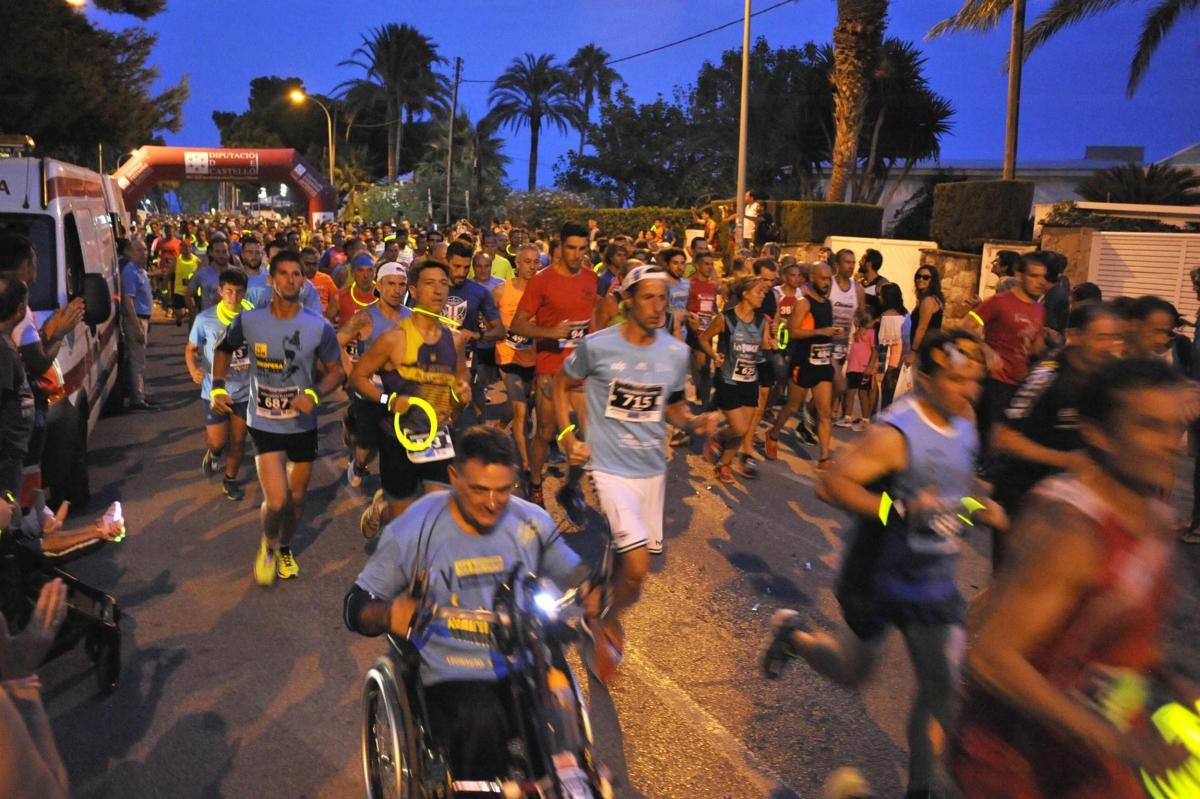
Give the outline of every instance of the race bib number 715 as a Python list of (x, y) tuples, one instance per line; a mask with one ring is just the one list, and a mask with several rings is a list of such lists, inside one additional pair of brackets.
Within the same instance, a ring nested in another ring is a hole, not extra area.
[(661, 422), (663, 417), (662, 406), (663, 386), (642, 384), (619, 380), (613, 380), (610, 384), (610, 390), (605, 413), (606, 418), (624, 422), (642, 423), (647, 422)]

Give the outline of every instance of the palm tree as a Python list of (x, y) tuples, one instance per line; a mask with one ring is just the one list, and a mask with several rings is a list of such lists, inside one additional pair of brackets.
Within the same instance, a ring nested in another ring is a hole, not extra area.
[(353, 58), (340, 62), (338, 66), (356, 66), (364, 70), (367, 75), (341, 83), (334, 91), (341, 90), (348, 114), (348, 124), (352, 125), (356, 115), (370, 109), (382, 108), (388, 131), (387, 171), (389, 182), (394, 182), (399, 170), (405, 123), (411, 124), (416, 116), (427, 111), (437, 110), (444, 106), (448, 88), (447, 78), (434, 70), (435, 65), (447, 63), (431, 39), (408, 24), (388, 23), (363, 36), (362, 43), (353, 53)]
[(583, 109), (575, 96), (572, 78), (567, 70), (555, 63), (552, 55), (526, 53), (523, 58), (515, 58), (508, 68), (495, 82), (489, 95), (490, 113), (500, 125), (510, 127), (515, 132), (528, 125), (531, 135), (528, 180), (528, 190), (533, 191), (536, 186), (538, 144), (543, 123), (550, 123), (564, 133), (571, 127), (583, 125)]
[(827, 193), (827, 201), (842, 203), (851, 180), (868, 99), (870, 78), (881, 52), (889, 0), (838, 0), (838, 22), (833, 33), (835, 58), (833, 75), (835, 136), (831, 160), (831, 175)]
[(580, 142), (578, 153), (582, 155), (585, 144), (586, 125), (590, 120), (590, 111), (594, 103), (599, 100), (611, 100), (613, 86), (618, 83), (625, 83), (618, 73), (607, 65), (611, 55), (597, 44), (589, 43), (579, 49), (567, 63), (567, 67), (570, 71), (580, 100), (583, 106), (584, 124), (580, 126)]
[(1132, 162), (1125, 165), (1099, 170), (1076, 187), (1076, 193), (1088, 201), (1174, 205), (1200, 205), (1200, 176), (1190, 170), (1161, 164), (1153, 164), (1147, 167)]
[[(1131, 64), (1127, 85), (1127, 95), (1132, 97), (1144, 77), (1151, 59), (1164, 38), (1173, 28), (1183, 14), (1200, 10), (1200, 0), (1154, 0), (1145, 17)], [(1122, 0), (1054, 0), (1050, 7), (1025, 32), (1023, 53), (1025, 58), (1064, 28), (1110, 9), (1119, 4)], [(1012, 6), (1012, 0), (965, 0), (963, 7), (953, 16), (939, 23), (930, 30), (929, 37), (960, 31), (985, 32), (995, 27), (1001, 18)]]
[(347, 153), (344, 149), (338, 152), (337, 164), (334, 170), (335, 185), (339, 198), (349, 197), (346, 212), (347, 216), (361, 213), (359, 193), (369, 188), (371, 184), (371, 177), (366, 165), (368, 161), (367, 147), (355, 144)]

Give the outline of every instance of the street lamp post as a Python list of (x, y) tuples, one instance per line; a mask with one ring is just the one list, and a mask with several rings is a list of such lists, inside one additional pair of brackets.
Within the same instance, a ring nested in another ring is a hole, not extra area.
[(336, 187), (334, 179), (334, 170), (335, 158), (333, 124), (331, 113), (326, 105), (298, 87), (289, 91), (289, 97), (292, 102), (298, 105), (309, 99), (321, 108), (326, 116), (327, 124), (328, 170), (328, 177), (330, 184)]
[(751, 0), (745, 0), (742, 60), (741, 87), (737, 173), (736, 217), (735, 221), (733, 250), (734, 254), (741, 248), (744, 234), (746, 178), (748, 131), (749, 78), (750, 66), (750, 36)]

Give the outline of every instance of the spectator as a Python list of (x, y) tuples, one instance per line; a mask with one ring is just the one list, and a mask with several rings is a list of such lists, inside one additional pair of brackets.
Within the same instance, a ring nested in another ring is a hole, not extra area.
[(146, 350), (152, 310), (152, 297), (149, 277), (146, 271), (146, 250), (143, 241), (122, 239), (119, 243), (121, 255), (126, 259), (120, 274), (121, 296), (121, 324), (126, 345), (125, 350), (129, 372), (130, 410), (139, 411), (153, 410), (154, 405), (146, 398), (144, 377), (146, 361)]

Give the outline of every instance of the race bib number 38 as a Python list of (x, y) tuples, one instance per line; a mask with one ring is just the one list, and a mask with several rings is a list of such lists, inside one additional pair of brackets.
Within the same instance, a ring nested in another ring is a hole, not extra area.
[(297, 418), (299, 414), (291, 405), (291, 400), (299, 394), (299, 388), (294, 386), (272, 387), (257, 385), (257, 415), (266, 419), (281, 420)]
[(663, 417), (662, 400), (664, 386), (641, 384), (620, 380), (612, 380), (605, 413), (606, 417), (617, 421), (638, 423), (651, 422), (661, 422)]

